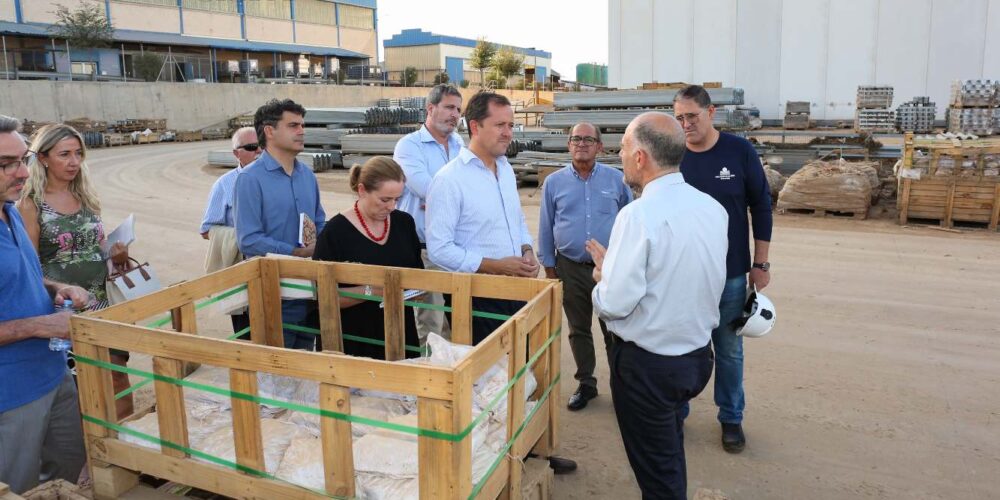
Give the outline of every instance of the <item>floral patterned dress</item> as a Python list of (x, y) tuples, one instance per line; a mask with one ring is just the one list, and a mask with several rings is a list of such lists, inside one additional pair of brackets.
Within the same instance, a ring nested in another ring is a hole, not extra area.
[(45, 277), (58, 282), (80, 286), (90, 292), (96, 300), (91, 309), (100, 309), (108, 306), (105, 284), (108, 273), (105, 260), (99, 244), (105, 237), (103, 225), (100, 216), (84, 206), (74, 214), (61, 214), (46, 203), (42, 203), (40, 219), (39, 256)]

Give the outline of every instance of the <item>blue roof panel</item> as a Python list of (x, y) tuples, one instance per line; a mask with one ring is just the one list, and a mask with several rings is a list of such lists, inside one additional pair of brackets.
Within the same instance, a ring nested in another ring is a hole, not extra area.
[[(426, 32), (421, 29), (404, 29), (401, 33), (395, 34), (389, 39), (385, 40), (383, 44), (385, 48), (430, 45), (435, 45), (439, 44), (470, 47), (476, 47), (477, 40), (463, 38), (437, 34), (430, 32)], [(522, 54), (529, 56), (534, 56), (551, 59), (551, 52), (535, 49), (509, 46)], [(497, 44), (501, 46), (508, 46), (503, 44)]]

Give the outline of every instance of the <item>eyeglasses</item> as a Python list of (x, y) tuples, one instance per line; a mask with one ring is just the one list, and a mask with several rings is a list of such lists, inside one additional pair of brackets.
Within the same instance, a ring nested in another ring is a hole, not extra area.
[(695, 124), (699, 119), (703, 111), (700, 111), (696, 113), (691, 113), (676, 115), (675, 117), (678, 122), (682, 124), (686, 122), (690, 124)]
[(594, 145), (599, 142), (596, 137), (586, 136), (578, 136), (574, 135), (569, 138), (569, 143), (575, 145), (579, 145), (590, 146)]
[(27, 166), (30, 162), (35, 153), (30, 152), (19, 159), (3, 163), (0, 163), (0, 169), (5, 175), (9, 175), (15, 172), (22, 165)]
[(259, 148), (259, 144), (257, 143), (251, 143), (240, 146), (238, 146), (237, 149), (241, 149), (248, 152), (254, 152), (258, 150)]

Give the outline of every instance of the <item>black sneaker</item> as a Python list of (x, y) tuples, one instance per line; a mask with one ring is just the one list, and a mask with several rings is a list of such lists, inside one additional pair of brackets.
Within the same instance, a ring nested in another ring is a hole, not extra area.
[(742, 452), (745, 447), (746, 441), (741, 424), (736, 424), (722, 423), (722, 446), (726, 452), (736, 454)]
[(575, 393), (568, 400), (567, 408), (571, 411), (577, 411), (585, 408), (590, 400), (596, 398), (598, 394), (597, 388), (587, 385), (580, 385)]

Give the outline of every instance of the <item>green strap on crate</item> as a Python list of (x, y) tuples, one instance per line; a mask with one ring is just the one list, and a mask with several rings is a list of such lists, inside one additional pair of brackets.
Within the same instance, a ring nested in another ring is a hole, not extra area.
[[(385, 346), (385, 341), (343, 333), (342, 334), (343, 339), (379, 346)], [(320, 330), (315, 328), (307, 327), (293, 324), (283, 323), (282, 327), (289, 330), (318, 335), (320, 334)], [(407, 345), (403, 347), (407, 351), (416, 352), (420, 354), (425, 354), (427, 350), (423, 347)]]
[(382, 421), (354, 415), (330, 411), (290, 402), (261, 397), (217, 387), (149, 372), (77, 355), (76, 358), (78, 362), (102, 368), (203, 391), (219, 395), (287, 409), (371, 426), (409, 434), (451, 441), (461, 441), (470, 434), (475, 427), (481, 423), (513, 386), (534, 364), (548, 349), (552, 342), (560, 335), (561, 329), (557, 329), (542, 346), (515, 375), (504, 388), (465, 429), (457, 433), (449, 433)]
[(533, 407), (512, 437), (506, 444), (479, 482), (474, 487), (468, 498), (473, 499), (479, 494), (486, 483), (495, 471), (514, 444), (526, 428), (536, 413), (549, 396), (551, 391), (561, 378), (561, 374), (557, 374), (553, 380), (545, 390), (537, 402)]
[(209, 462), (218, 465), (259, 477), (284, 483), (330, 498), (348, 500), (348, 497), (332, 496), (323, 491), (305, 487), (285, 480), (266, 472), (257, 470), (204, 452), (169, 441), (120, 425), (97, 418), (83, 413), (82, 420), (105, 427), (121, 433), (127, 434), (164, 447), (174, 449)]

